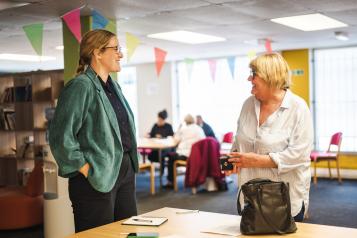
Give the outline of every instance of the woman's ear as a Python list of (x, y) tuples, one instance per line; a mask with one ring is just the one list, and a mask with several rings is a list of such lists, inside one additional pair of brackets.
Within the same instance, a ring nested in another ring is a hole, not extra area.
[(96, 60), (101, 59), (102, 52), (100, 51), (102, 50), (96, 49), (93, 51), (93, 55)]

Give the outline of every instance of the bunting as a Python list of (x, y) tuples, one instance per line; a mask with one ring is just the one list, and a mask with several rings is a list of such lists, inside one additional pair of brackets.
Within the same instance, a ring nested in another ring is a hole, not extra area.
[(266, 39), (265, 42), (265, 48), (267, 53), (271, 53), (272, 52), (271, 41), (270, 39)]
[(109, 21), (108, 19), (101, 15), (98, 11), (94, 10), (92, 10), (92, 17), (93, 19), (92, 24), (92, 28), (95, 29), (104, 29), (108, 25)]
[(227, 60), (228, 65), (232, 76), (232, 79), (234, 79), (235, 65), (235, 56), (230, 56), (232, 57), (228, 57)]
[(163, 66), (165, 62), (165, 58), (167, 54), (167, 52), (159, 48), (154, 47), (156, 48), (154, 48), (155, 54), (155, 58), (156, 66), (157, 76), (159, 77), (162, 67)]
[[(138, 38), (133, 35), (129, 33), (126, 33), (126, 45), (128, 53), (128, 63), (133, 54), (140, 42)], [(156, 53), (156, 50), (155, 51)]]
[(250, 60), (254, 59), (256, 56), (256, 51), (254, 50), (250, 50), (247, 55), (249, 59)]
[(30, 42), (33, 48), (39, 56), (42, 56), (42, 52), (43, 34), (43, 23), (38, 23), (40, 24), (34, 24), (23, 26), (23, 30), (25, 31), (26, 35)]
[(209, 59), (208, 62), (211, 75), (213, 82), (215, 82), (216, 68), (217, 60), (215, 59)]
[(81, 40), (81, 32), (80, 13), (80, 7), (69, 12), (62, 16), (62, 18), (66, 24), (77, 40), (79, 43)]

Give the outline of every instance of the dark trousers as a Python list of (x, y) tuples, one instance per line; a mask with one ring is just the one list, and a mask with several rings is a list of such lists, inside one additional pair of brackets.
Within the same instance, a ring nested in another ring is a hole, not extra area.
[(173, 165), (176, 160), (187, 160), (187, 157), (182, 155), (180, 155), (176, 153), (171, 153), (169, 154), (168, 169), (168, 174), (167, 179), (169, 182), (173, 182)]
[(80, 173), (76, 176), (69, 179), (69, 196), (72, 203), (75, 225), (75, 231), (78, 232), (124, 219), (132, 216), (137, 215), (135, 188), (135, 174), (129, 154), (125, 152), (119, 174), (116, 183), (111, 191), (106, 193), (99, 192), (93, 188), (85, 177)]
[[(161, 159), (162, 157), (161, 164), (161, 172), (163, 175), (165, 168), (166, 163), (165, 161), (165, 157), (168, 157), (170, 153), (174, 152), (176, 150), (174, 149), (165, 149), (161, 150)], [(148, 153), (148, 159), (152, 162), (159, 162), (159, 154), (157, 150), (153, 150), (149, 155)]]
[(302, 207), (299, 213), (294, 217), (294, 221), (298, 222), (302, 222), (304, 218), (305, 207), (303, 202)]

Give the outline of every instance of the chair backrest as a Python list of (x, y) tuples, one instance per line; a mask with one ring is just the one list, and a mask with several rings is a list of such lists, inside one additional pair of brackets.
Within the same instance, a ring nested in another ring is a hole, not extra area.
[(222, 142), (225, 143), (233, 143), (233, 132), (229, 132), (225, 134), (224, 134)]
[(333, 134), (331, 138), (328, 150), (329, 153), (331, 150), (331, 145), (336, 145), (337, 147), (337, 153), (339, 153), (342, 139), (342, 132), (338, 132), (338, 133)]

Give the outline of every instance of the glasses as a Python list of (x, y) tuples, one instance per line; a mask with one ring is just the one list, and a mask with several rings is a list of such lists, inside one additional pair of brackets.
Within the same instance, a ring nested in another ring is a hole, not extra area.
[(257, 72), (255, 70), (251, 70), (250, 73), (250, 77), (255, 78), (257, 76)]
[(104, 49), (114, 49), (116, 52), (121, 53), (122, 53), (122, 48), (119, 46), (108, 46), (103, 48)]

